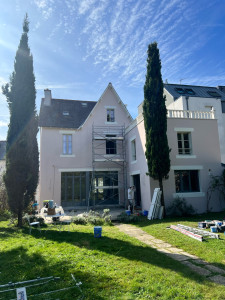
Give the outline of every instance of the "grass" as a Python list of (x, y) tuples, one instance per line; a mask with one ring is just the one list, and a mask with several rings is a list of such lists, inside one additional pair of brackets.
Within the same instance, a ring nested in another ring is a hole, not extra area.
[(224, 233), (217, 233), (220, 235), (220, 239), (212, 239), (210, 238), (205, 241), (200, 242), (187, 236), (168, 228), (172, 225), (181, 224), (197, 228), (198, 226), (198, 222), (206, 220), (221, 220), (225, 219), (225, 213), (212, 213), (210, 214), (196, 215), (192, 217), (178, 218), (167, 218), (163, 220), (158, 220), (150, 221), (145, 218), (140, 218), (140, 222), (135, 225), (142, 228), (141, 229), (152, 235), (169, 243), (176, 247), (180, 248), (191, 254), (193, 254), (210, 263), (212, 263), (220, 267), (225, 269), (225, 237)]
[[(52, 281), (44, 285), (27, 288), (28, 299), (63, 299), (67, 300), (78, 299), (110, 299), (124, 299), (128, 300), (145, 299), (223, 299), (225, 292), (225, 287), (217, 285), (208, 281), (204, 278), (195, 274), (188, 268), (142, 243), (120, 232), (113, 226), (103, 226), (102, 238), (94, 238), (93, 231), (93, 226), (76, 225), (71, 232), (59, 232), (55, 227), (43, 228), (41, 233), (34, 229), (30, 236), (28, 228), (19, 229), (7, 226), (8, 222), (0, 222), (0, 284), (22, 281), (39, 277), (55, 276), (61, 279), (57, 281)], [(165, 229), (166, 221), (160, 224), (154, 221), (151, 225), (142, 219), (138, 226), (156, 236), (160, 230), (162, 239), (168, 235), (164, 231), (172, 235), (169, 239), (173, 240), (172, 231)], [(16, 299), (15, 291), (0, 294), (0, 299)], [(74, 288), (59, 292), (37, 296), (37, 294), (58, 289), (72, 287)], [(211, 240), (207, 244), (211, 250)], [(71, 274), (75, 277), (76, 282), (72, 279)], [(224, 241), (217, 241), (224, 245)], [(83, 284), (76, 285), (79, 281)], [(174, 230), (173, 234), (178, 234)]]

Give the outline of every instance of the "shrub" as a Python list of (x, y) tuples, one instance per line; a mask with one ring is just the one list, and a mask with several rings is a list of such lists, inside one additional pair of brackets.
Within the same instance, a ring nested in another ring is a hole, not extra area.
[(3, 212), (8, 210), (9, 209), (7, 201), (7, 193), (4, 181), (3, 180), (3, 175), (1, 175), (0, 178), (0, 211)]
[(168, 215), (173, 216), (179, 216), (177, 217), (185, 216), (183, 217), (189, 216), (195, 213), (195, 211), (192, 205), (191, 204), (187, 204), (185, 199), (178, 196), (178, 197), (175, 198), (172, 203), (169, 207), (167, 211)]
[(133, 223), (138, 221), (139, 220), (138, 216), (134, 215), (130, 215), (130, 216), (128, 215), (124, 212), (121, 213), (121, 214), (117, 216), (117, 221), (124, 223)]
[(78, 216), (73, 217), (73, 222), (76, 224), (86, 225), (87, 224), (98, 225), (111, 224), (111, 219), (110, 210), (105, 208), (102, 215), (98, 212), (91, 210), (88, 212)]
[(83, 216), (76, 216), (72, 218), (73, 223), (77, 224), (78, 226), (78, 224), (82, 225), (86, 225), (88, 222), (87, 223), (87, 218)]
[(5, 221), (11, 218), (11, 214), (12, 215), (10, 211), (6, 209), (4, 210), (0, 209), (0, 221)]

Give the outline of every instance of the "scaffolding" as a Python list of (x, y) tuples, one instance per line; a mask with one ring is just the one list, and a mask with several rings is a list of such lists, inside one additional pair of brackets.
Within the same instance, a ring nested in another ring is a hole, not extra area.
[(89, 196), (88, 206), (116, 206), (125, 205), (126, 169), (126, 158), (125, 135), (125, 126), (96, 126), (92, 125), (92, 175)]

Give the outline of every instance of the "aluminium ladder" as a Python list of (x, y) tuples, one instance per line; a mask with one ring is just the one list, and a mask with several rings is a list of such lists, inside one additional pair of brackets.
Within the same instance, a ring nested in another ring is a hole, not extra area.
[(219, 239), (219, 234), (212, 233), (208, 231), (203, 230), (179, 224), (175, 225), (171, 225), (170, 228), (182, 233), (197, 240), (202, 241), (203, 241), (203, 239), (207, 237), (211, 238), (215, 238)]

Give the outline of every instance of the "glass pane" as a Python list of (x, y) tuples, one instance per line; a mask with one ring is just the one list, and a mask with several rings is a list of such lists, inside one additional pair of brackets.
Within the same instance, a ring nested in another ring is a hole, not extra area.
[(187, 133), (183, 133), (183, 136), (184, 140), (189, 140), (189, 134)]
[(189, 175), (189, 171), (182, 171), (182, 192), (189, 192), (190, 190), (190, 184)]
[(194, 171), (190, 171), (191, 185), (191, 191), (195, 192), (199, 192), (200, 191), (199, 187), (199, 183), (198, 170), (192, 170)]
[(181, 133), (178, 133), (177, 136), (178, 140), (181, 140)]
[(72, 176), (67, 176), (67, 183), (66, 181), (67, 185), (66, 183), (67, 188), (66, 195), (66, 201), (71, 201), (72, 203), (73, 199), (73, 180)]
[(181, 188), (180, 175), (179, 171), (176, 171), (174, 172), (175, 176), (175, 183), (176, 191), (177, 193), (181, 192)]
[(72, 141), (69, 141), (68, 144), (68, 154), (72, 154)]
[(74, 178), (74, 201), (76, 202), (80, 202), (80, 177), (76, 176)]
[(65, 179), (66, 181), (65, 175), (62, 174), (61, 181), (61, 201), (65, 201), (66, 200), (65, 197), (66, 188), (66, 184)]

